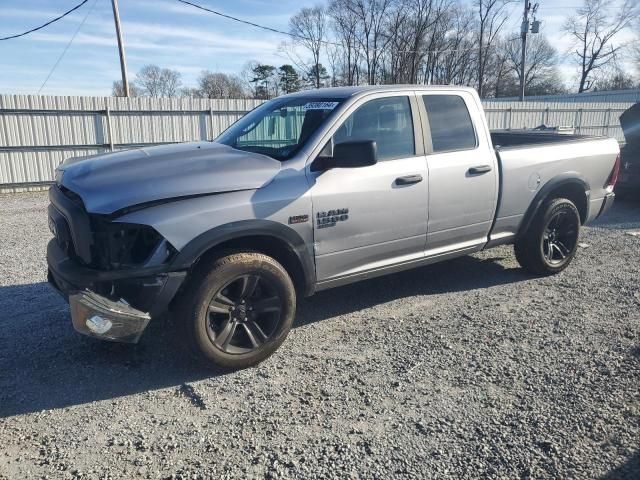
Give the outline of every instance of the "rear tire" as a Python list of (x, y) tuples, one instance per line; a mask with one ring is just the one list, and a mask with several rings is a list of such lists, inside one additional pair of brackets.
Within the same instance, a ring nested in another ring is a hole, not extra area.
[(521, 238), (517, 240), (514, 247), (516, 258), (521, 266), (531, 272), (538, 275), (548, 275), (558, 273), (565, 269), (571, 262), (577, 250), (580, 225), (580, 216), (576, 207), (569, 199), (557, 198), (549, 201), (539, 210), (528, 229)]
[(252, 252), (240, 252), (226, 255), (213, 260), (210, 265), (196, 271), (189, 283), (189, 288), (180, 302), (178, 322), (182, 322), (185, 337), (192, 353), (210, 365), (230, 369), (241, 369), (255, 365), (270, 356), (284, 341), (294, 321), (296, 303), (295, 288), (286, 270), (274, 259), (263, 254)]

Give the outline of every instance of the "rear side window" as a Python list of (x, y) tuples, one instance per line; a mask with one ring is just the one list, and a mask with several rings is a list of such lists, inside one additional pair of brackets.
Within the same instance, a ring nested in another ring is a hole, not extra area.
[(371, 140), (376, 141), (377, 147), (377, 157), (379, 161), (408, 157), (415, 155), (414, 134), (410, 104), (408, 97), (402, 96), (374, 99), (364, 104), (349, 116), (334, 135), (335, 144), (354, 141)]
[(434, 152), (441, 152), (472, 149), (477, 145), (474, 127), (464, 100), (459, 95), (426, 95), (422, 97), (427, 111), (431, 135), (432, 144)]

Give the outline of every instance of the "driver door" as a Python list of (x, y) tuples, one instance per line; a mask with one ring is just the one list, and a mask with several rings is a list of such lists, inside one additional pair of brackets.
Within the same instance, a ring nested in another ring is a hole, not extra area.
[(334, 168), (317, 172), (309, 170), (314, 219), (314, 241), (317, 278), (320, 282), (380, 269), (390, 265), (422, 258), (424, 254), (427, 226), (427, 201), (428, 175), (423, 146), (416, 100), (412, 94), (377, 95), (360, 103), (339, 127), (333, 137), (334, 144), (353, 141), (372, 140), (377, 143), (377, 164), (354, 168)]

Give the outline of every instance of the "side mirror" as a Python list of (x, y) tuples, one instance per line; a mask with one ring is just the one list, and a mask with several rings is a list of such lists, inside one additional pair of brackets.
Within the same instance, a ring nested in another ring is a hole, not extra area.
[(377, 146), (375, 141), (371, 140), (357, 141), (340, 143), (333, 146), (333, 157), (318, 156), (314, 170), (325, 170), (333, 168), (356, 168), (370, 166), (377, 163)]

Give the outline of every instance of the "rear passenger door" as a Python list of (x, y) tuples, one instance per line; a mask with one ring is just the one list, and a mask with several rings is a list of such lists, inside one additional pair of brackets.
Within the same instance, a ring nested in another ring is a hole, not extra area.
[(429, 180), (427, 243), (427, 256), (477, 246), (487, 241), (495, 211), (499, 186), (496, 157), (486, 131), (481, 107), (470, 92), (458, 91), (444, 91), (421, 95), (421, 104)]

